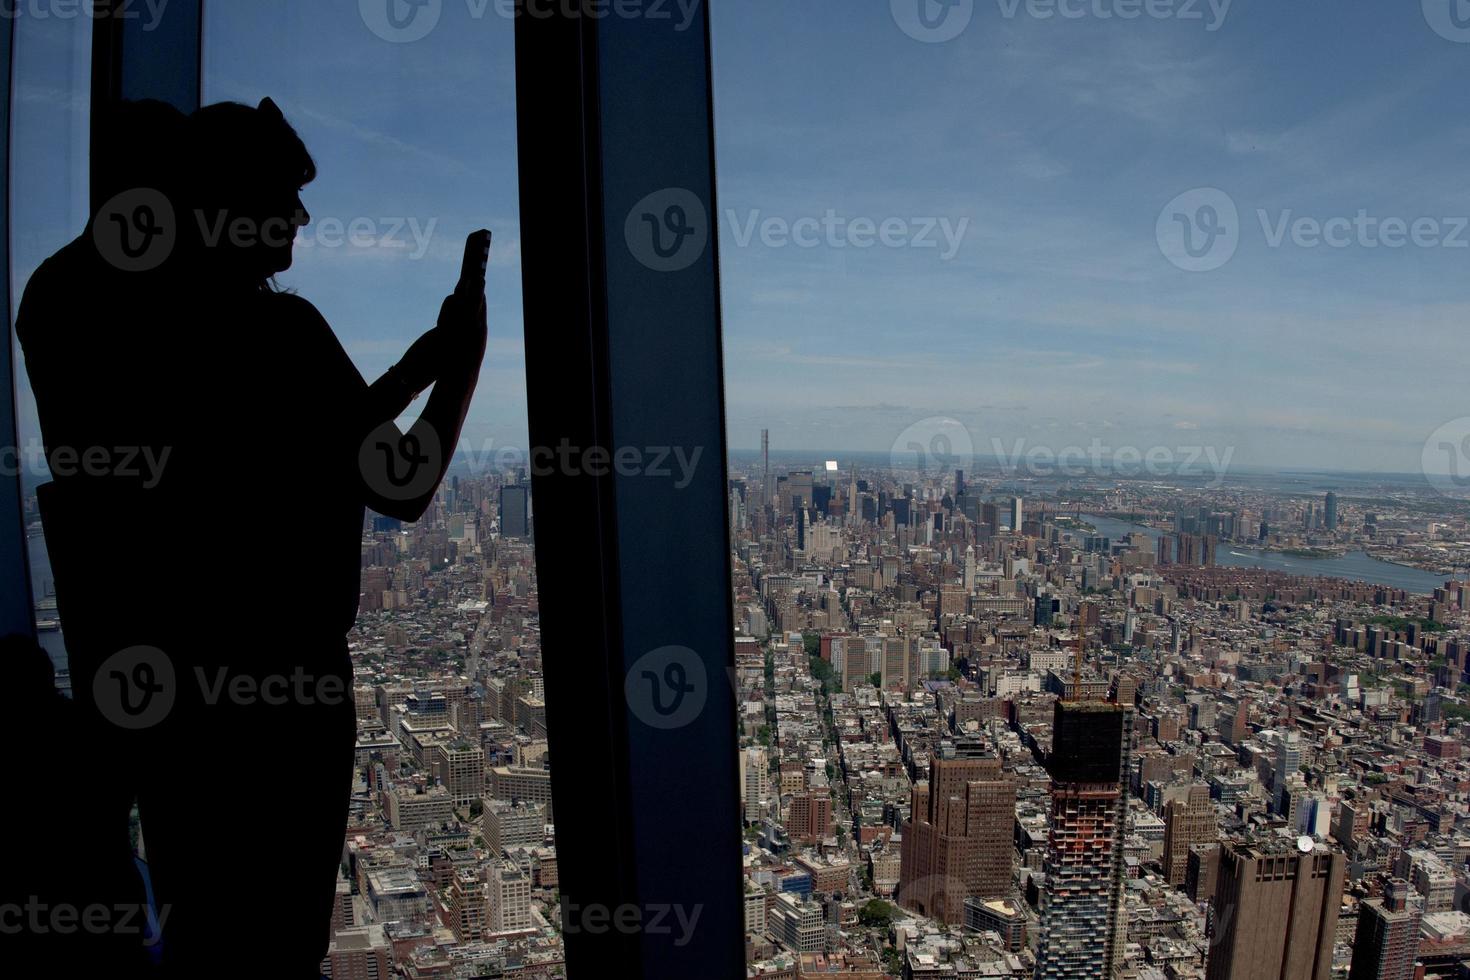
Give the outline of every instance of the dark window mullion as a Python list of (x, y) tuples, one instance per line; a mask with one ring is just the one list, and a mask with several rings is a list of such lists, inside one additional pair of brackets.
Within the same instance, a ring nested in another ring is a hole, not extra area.
[(13, 3), (5, 2), (6, 16), (0, 18), (0, 81), (4, 81), (0, 97), (0, 153), (6, 192), (0, 200), (0, 253), (3, 257), (4, 280), (0, 287), (4, 310), (4, 333), (0, 340), (0, 455), (0, 563), (0, 636), (13, 634), (34, 635), (35, 627), (23, 507), (15, 385), (16, 371), (12, 315), (12, 277), (10, 239), (10, 130), (14, 28)]

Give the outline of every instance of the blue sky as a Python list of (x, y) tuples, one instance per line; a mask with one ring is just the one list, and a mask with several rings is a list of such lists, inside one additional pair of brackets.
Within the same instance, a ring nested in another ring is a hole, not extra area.
[[(934, 415), (959, 419), (980, 453), (1021, 440), (1032, 446), (1230, 446), (1237, 464), (1415, 471), (1430, 432), (1470, 413), (1464, 390), (1468, 276), (1470, 245), (1469, 125), (1457, 106), (1470, 70), (1470, 46), (1437, 34), (1419, 4), (1257, 0), (1190, 4), (1202, 17), (1101, 18), (1129, 0), (1089, 0), (1077, 18), (1043, 18), (1010, 0), (974, 1), (964, 31), (942, 43), (922, 43), (899, 29), (907, 0), (753, 0), (712, 4), (729, 433), (732, 448), (754, 448), (767, 427), (777, 448), (887, 451), (906, 429)], [(305, 199), (316, 218), (367, 219), (368, 244), (303, 248), (286, 281), (323, 310), (366, 375), (379, 374), (432, 318), (456, 274), (463, 233), (485, 224), (497, 233), (489, 285), (492, 344), (467, 436), (477, 449), (525, 444), (511, 21), (465, 0), (445, 0), (437, 27), (415, 43), (391, 44), (367, 29), (355, 3), (213, 0), (207, 11), (206, 99), (275, 97), (316, 154), (322, 174)], [(83, 24), (22, 22), (17, 131), (17, 279), (80, 226), (83, 62), (42, 55), (76, 50)], [(1238, 212), (1233, 258), (1207, 272), (1186, 272), (1169, 260), (1157, 234), (1166, 203), (1198, 187), (1222, 190)], [(1363, 211), (1371, 220), (1436, 218), (1422, 245), (1371, 248), (1354, 233), (1343, 248), (1270, 241), (1283, 220), (1353, 218)], [(757, 230), (828, 216), (918, 234), (930, 224), (964, 232), (956, 247), (855, 247), (851, 235), (803, 248)], [(408, 225), (433, 232), (421, 249)]]
[[(1354, 217), (1359, 210), (1407, 218), (1467, 214), (1466, 119), (1451, 108), (1470, 71), (1470, 48), (1432, 32), (1416, 3), (1236, 2), (1220, 29), (1209, 33), (1198, 21), (1005, 18), (998, 3), (977, 3), (967, 31), (948, 43), (922, 44), (899, 32), (883, 4), (786, 3), (757, 20), (730, 3), (714, 8), (721, 206), (793, 214), (828, 205), (853, 214), (970, 216), (965, 247), (948, 263), (920, 250), (767, 250), (723, 249), (732, 444), (750, 446), (764, 425), (778, 444), (880, 448), (919, 417), (950, 414), (988, 451), (992, 438), (1060, 446), (1102, 437), (1108, 444), (1236, 446), (1238, 463), (1414, 470), (1431, 430), (1470, 411), (1464, 392), (1467, 249), (1270, 248), (1255, 213)], [(1165, 203), (1197, 186), (1227, 190), (1244, 219), (1236, 257), (1213, 273), (1184, 273), (1162, 257), (1154, 230)]]

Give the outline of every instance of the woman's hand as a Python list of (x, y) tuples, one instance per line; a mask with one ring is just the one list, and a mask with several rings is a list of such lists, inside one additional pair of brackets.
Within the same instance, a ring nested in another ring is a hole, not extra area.
[(444, 334), (436, 326), (419, 337), (395, 366), (394, 375), (415, 394), (428, 388), (437, 378), (445, 358), (441, 352), (445, 344)]
[(448, 373), (478, 368), (484, 354), (488, 336), (484, 295), (472, 298), (452, 293), (442, 304), (437, 325), (417, 339), (396, 366), (394, 375), (416, 393), (424, 390)]
[(468, 293), (456, 291), (447, 297), (442, 305), (436, 330), (443, 331), (441, 356), (443, 371), (472, 370), (477, 373), (485, 352), (488, 336), (486, 301), (483, 292)]
[(477, 383), (487, 340), (486, 307), (482, 289), (477, 294), (458, 292), (445, 299), (437, 325), (417, 340), (406, 355), (370, 392), (379, 399), (372, 418), (379, 422), (392, 422), (407, 408), (406, 385), (416, 392), (432, 383), (433, 390), (420, 416), (409, 431), (420, 447), (440, 447), (426, 454), (434, 466), (433, 478), (408, 499), (385, 491), (371, 475), (364, 476), (367, 505), (385, 515), (407, 521), (418, 521), (429, 505), (458, 443)]

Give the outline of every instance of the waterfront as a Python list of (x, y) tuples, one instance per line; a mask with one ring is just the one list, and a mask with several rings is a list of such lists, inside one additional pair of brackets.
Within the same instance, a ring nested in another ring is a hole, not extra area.
[[(1382, 561), (1361, 552), (1351, 552), (1339, 558), (1321, 559), (1299, 557), (1276, 552), (1264, 552), (1222, 542), (1218, 548), (1217, 561), (1220, 566), (1262, 568), (1300, 575), (1316, 575), (1370, 582), (1421, 594), (1428, 594), (1444, 584), (1445, 578), (1435, 573)], [(1163, 533), (1158, 529), (1094, 515), (1084, 515), (1083, 519), (1097, 529), (1097, 534), (1119, 541), (1129, 532), (1142, 532), (1155, 542)]]
[[(33, 600), (38, 603), (48, 598), (54, 598), (54, 584), (48, 555), (43, 534), (36, 530), (26, 536), (33, 595)], [(37, 639), (50, 657), (55, 668), (59, 671), (66, 669), (67, 663), (63, 637), (58, 622), (55, 629), (39, 629)], [(57, 615), (54, 610), (49, 610), (38, 615), (38, 619), (50, 618), (54, 621)]]

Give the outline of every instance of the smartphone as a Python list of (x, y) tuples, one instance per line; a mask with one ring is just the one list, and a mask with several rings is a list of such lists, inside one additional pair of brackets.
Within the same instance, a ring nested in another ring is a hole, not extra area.
[(456, 293), (474, 295), (483, 293), (486, 285), (486, 273), (492, 238), (492, 234), (489, 230), (481, 229), (470, 234), (466, 240), (460, 277), (455, 289)]

